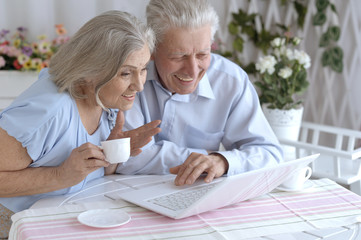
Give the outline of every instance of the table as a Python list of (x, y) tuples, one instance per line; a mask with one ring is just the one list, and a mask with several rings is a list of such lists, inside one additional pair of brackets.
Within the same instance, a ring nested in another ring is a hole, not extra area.
[[(10, 233), (9, 239), (168, 239), (238, 239), (267, 240), (300, 239), (304, 240), (313, 239), (361, 239), (358, 222), (361, 221), (361, 197), (328, 179), (311, 180), (315, 187), (299, 192), (284, 192), (277, 190), (257, 198), (183, 219), (176, 220), (165, 217), (119, 199), (120, 194), (131, 187), (140, 187), (174, 177), (170, 175), (160, 176), (134, 176), (113, 175), (91, 181), (82, 191), (71, 195), (40, 200), (29, 209), (13, 215), (13, 223)], [(129, 213), (132, 218), (130, 222), (122, 226), (106, 229), (93, 228), (80, 224), (76, 217), (83, 211), (97, 208), (112, 208), (121, 209)]]

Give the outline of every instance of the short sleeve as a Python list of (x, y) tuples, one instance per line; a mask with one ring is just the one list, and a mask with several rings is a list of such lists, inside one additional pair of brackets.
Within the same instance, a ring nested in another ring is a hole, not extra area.
[(74, 111), (74, 103), (70, 96), (66, 93), (58, 93), (56, 87), (48, 77), (40, 74), (39, 80), (18, 97), (12, 104), (0, 113), (0, 127), (22, 144), (23, 147), (27, 149), (29, 156), (35, 161), (48, 152), (57, 142), (62, 133), (66, 131), (70, 124), (72, 112)]

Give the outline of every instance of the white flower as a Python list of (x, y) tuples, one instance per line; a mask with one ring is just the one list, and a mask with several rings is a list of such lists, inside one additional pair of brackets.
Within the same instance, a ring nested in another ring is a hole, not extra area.
[(280, 58), (282, 54), (280, 49), (279, 48), (275, 48), (277, 49), (274, 49), (274, 54), (277, 58), (278, 60)]
[(305, 69), (309, 68), (311, 65), (311, 60), (308, 54), (305, 52), (301, 50), (302, 51), (296, 50), (294, 52), (294, 57), (299, 63), (299, 64), (303, 65)]
[(39, 68), (39, 67), (42, 63), (42, 59), (40, 58), (33, 58), (35, 59), (31, 59), (31, 68), (35, 69)]
[(277, 60), (280, 60), (281, 57), (286, 56), (289, 60), (293, 60), (294, 59), (294, 55), (292, 50), (288, 48), (284, 47), (286, 46), (282, 46), (278, 48), (275, 48), (273, 51), (273, 55), (276, 56)]
[(296, 37), (294, 37), (293, 40), (293, 44), (296, 46), (300, 44), (301, 40), (300, 38)]
[(287, 39), (283, 38), (281, 40), (281, 45), (284, 46), (286, 42), (286, 40)]
[(270, 43), (273, 48), (277, 48), (283, 46), (285, 43), (285, 39), (283, 38), (276, 38), (272, 40), (271, 43)]
[(271, 44), (271, 46), (275, 48), (280, 46), (281, 42), (281, 38), (276, 38), (272, 40), (270, 44)]
[(286, 55), (287, 53), (287, 47), (283, 45), (279, 48), (280, 50), (280, 52), (282, 56)]
[(19, 63), (19, 64), (23, 65), (25, 62), (29, 61), (30, 58), (26, 55), (24, 54), (22, 54), (18, 56), (17, 59)]
[(277, 62), (274, 56), (268, 55), (269, 56), (262, 57), (256, 64), (256, 68), (262, 75), (266, 70), (269, 74), (273, 74), (275, 70), (275, 65)]
[(293, 50), (288, 48), (285, 53), (286, 57), (290, 60), (293, 60), (294, 58), (294, 54)]
[(278, 76), (282, 77), (282, 78), (286, 79), (291, 76), (293, 72), (291, 68), (287, 67), (285, 67), (281, 69), (280, 70), (278, 74)]
[(46, 41), (42, 41), (41, 43), (40, 41), (38, 48), (39, 52), (43, 53), (47, 53), (51, 51), (51, 43)]

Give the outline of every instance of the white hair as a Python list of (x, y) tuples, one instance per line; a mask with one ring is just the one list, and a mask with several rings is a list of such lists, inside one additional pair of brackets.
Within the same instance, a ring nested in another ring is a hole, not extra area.
[(211, 40), (213, 40), (216, 31), (218, 30), (219, 20), (217, 13), (207, 0), (150, 0), (150, 1), (146, 9), (147, 23), (154, 30), (156, 37), (156, 43), (161, 42), (165, 32), (171, 28), (188, 28), (192, 29), (199, 28), (205, 25), (210, 25), (211, 29)]

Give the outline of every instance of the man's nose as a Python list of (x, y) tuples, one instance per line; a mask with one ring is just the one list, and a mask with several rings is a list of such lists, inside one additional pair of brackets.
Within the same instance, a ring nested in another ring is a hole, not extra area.
[(186, 71), (189, 76), (189, 77), (196, 78), (198, 76), (199, 70), (198, 62), (195, 56), (189, 56), (189, 58), (187, 60), (185, 65)]

